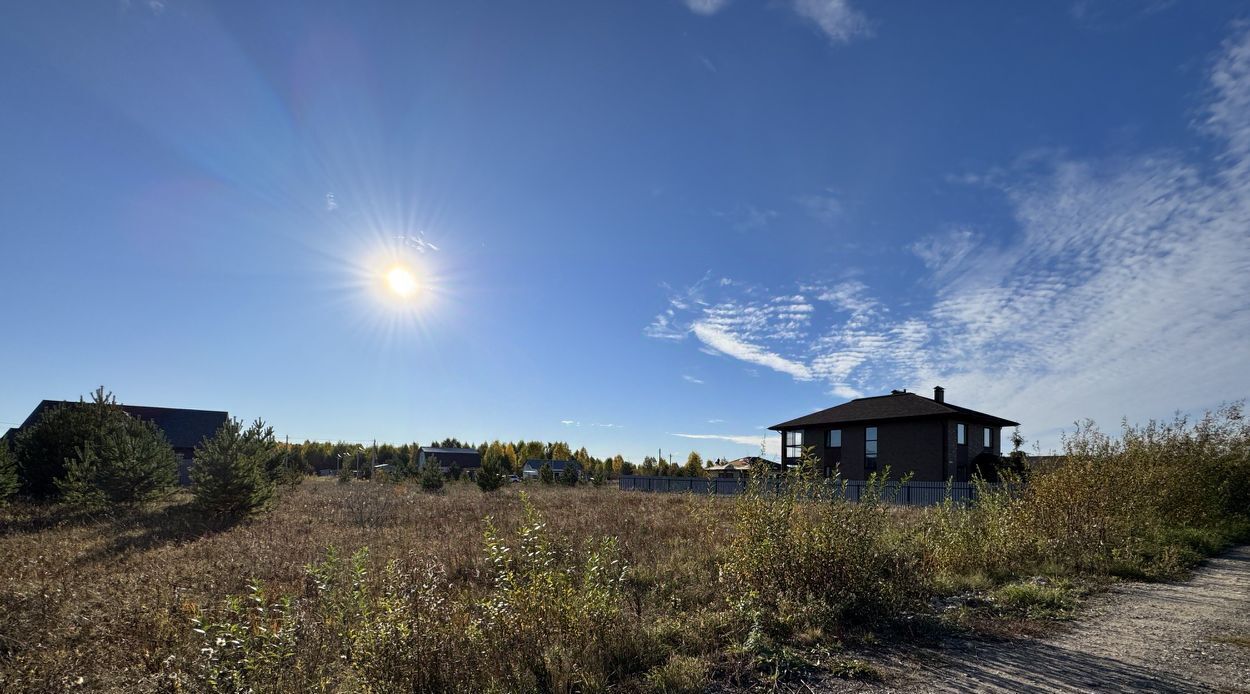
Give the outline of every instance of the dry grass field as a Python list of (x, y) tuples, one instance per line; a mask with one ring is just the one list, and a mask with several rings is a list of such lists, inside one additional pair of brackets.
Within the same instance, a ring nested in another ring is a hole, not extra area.
[(1234, 406), (1200, 420), (1126, 429), (1117, 440), (1088, 427), (1069, 440), (1067, 460), (1000, 489), (983, 488), (976, 504), (904, 509), (875, 501), (844, 502), (824, 483), (798, 473), (778, 493), (753, 493), (729, 499), (526, 483), (486, 494), (469, 482), (451, 482), (439, 493), (422, 492), (420, 484), (309, 479), (282, 491), (267, 512), (231, 527), (212, 527), (184, 491), (160, 503), (110, 516), (74, 516), (66, 505), (18, 503), (0, 510), (0, 691), (237, 692), (294, 691), (359, 692), (699, 692), (711, 686), (754, 686), (810, 675), (872, 680), (881, 674), (858, 657), (879, 644), (923, 638), (945, 631), (1010, 633), (1013, 624), (1069, 618), (1085, 592), (1119, 578), (1157, 580), (1178, 577), (1202, 558), (1250, 535), (1250, 427)]
[[(716, 600), (714, 542), (702, 518), (715, 517), (717, 501), (678, 495), (625, 494), (614, 489), (548, 487), (536, 484), (514, 485), (495, 494), (484, 494), (470, 483), (450, 483), (445, 494), (425, 494), (416, 486), (310, 479), (283, 494), (272, 513), (220, 532), (201, 526), (183, 498), (130, 518), (61, 520), (55, 507), (18, 506), (4, 511), (0, 547), (0, 638), (5, 654), (0, 660), (0, 689), (8, 691), (62, 691), (79, 685), (90, 691), (165, 691), (192, 685), (184, 675), (197, 656), (192, 620), (197, 613), (262, 582), (275, 594), (308, 595), (306, 567), (324, 558), (330, 546), (346, 557), (367, 546), (369, 573), (376, 576), (389, 561), (413, 568), (432, 561), (442, 565), (451, 584), (479, 588), (485, 583), (484, 519), (490, 516), (501, 533), (513, 532), (522, 520), (522, 489), (561, 546), (576, 548), (592, 537), (617, 537), (621, 554), (631, 568), (630, 584), (642, 613), (669, 613)], [(345, 684), (331, 675), (328, 688)]]

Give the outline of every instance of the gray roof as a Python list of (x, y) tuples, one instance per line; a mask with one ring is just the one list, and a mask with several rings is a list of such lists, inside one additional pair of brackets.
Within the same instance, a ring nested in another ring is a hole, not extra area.
[(528, 459), (525, 464), (523, 469), (538, 470), (545, 464), (549, 465), (554, 473), (559, 473), (563, 471), (566, 465), (571, 465), (575, 469), (580, 469), (580, 465), (577, 461), (557, 460), (533, 459)]
[(772, 426), (772, 430), (796, 429), (811, 426), (866, 421), (926, 417), (949, 417), (956, 416), (994, 426), (1019, 426), (1016, 422), (947, 403), (943, 403), (908, 392), (901, 391), (888, 395), (862, 398)]
[(438, 460), (441, 466), (449, 466), (454, 463), (462, 469), (480, 467), (481, 463), (481, 454), (477, 449), (471, 448), (420, 448), (419, 453)]
[[(205, 438), (213, 435), (229, 418), (228, 412), (179, 408), (171, 408), (120, 404), (120, 409), (132, 416), (152, 422), (162, 431), (172, 447), (178, 449), (192, 449), (201, 443)], [(85, 404), (77, 401), (43, 400), (39, 404), (25, 420), (19, 429), (23, 429), (38, 422), (46, 410), (58, 406), (76, 406)]]

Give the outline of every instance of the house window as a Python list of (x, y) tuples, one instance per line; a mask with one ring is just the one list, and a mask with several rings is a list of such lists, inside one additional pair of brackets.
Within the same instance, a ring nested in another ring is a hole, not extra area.
[(840, 448), (842, 444), (841, 437), (841, 429), (835, 429), (828, 432), (826, 446), (829, 448)]
[(957, 445), (967, 445), (967, 433), (965, 424), (959, 423), (957, 426)]
[(985, 448), (992, 448), (992, 429), (988, 427), (983, 429), (983, 444)]
[(803, 436), (802, 431), (788, 431), (784, 433), (785, 441), (784, 458), (800, 459), (803, 455)]
[(865, 432), (865, 472), (871, 472), (877, 469), (878, 446), (877, 433), (877, 427), (866, 427)]

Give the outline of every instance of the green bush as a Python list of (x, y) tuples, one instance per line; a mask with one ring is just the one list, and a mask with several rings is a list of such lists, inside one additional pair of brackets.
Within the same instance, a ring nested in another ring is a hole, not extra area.
[(0, 505), (5, 504), (17, 491), (19, 484), (18, 470), (16, 462), (7, 441), (0, 441)]
[(627, 611), (621, 586), (627, 569), (612, 538), (578, 548), (549, 539), (545, 522), (526, 500), (526, 519), (514, 538), (502, 536), (489, 523), (484, 538), (489, 584), (476, 589), (450, 582), (441, 567), (428, 563), (406, 568), (392, 561), (375, 577), (370, 574), (367, 548), (345, 560), (331, 547), (323, 560), (306, 567), (307, 586), (304, 599), (271, 596), (263, 586), (252, 585), (248, 596), (227, 599), (223, 605), (201, 611), (193, 625), (201, 646), (194, 675), (200, 688), (215, 691), (300, 691), (313, 689), (379, 692), (550, 692), (607, 691), (638, 671), (632, 665), (642, 661), (636, 620)]
[(239, 420), (231, 418), (214, 435), (206, 439), (196, 448), (194, 461), (190, 473), (193, 493), (197, 506), (211, 516), (225, 520), (239, 520), (259, 512), (268, 504), (275, 491), (275, 485), (268, 473), (266, 464), (273, 456), (276, 445), (272, 429), (259, 419), (244, 431)]
[(539, 468), (538, 477), (543, 484), (552, 485), (555, 481), (555, 476), (552, 467), (548, 462), (544, 462), (542, 466)]
[(810, 626), (869, 625), (890, 620), (923, 607), (931, 592), (930, 573), (924, 553), (902, 541), (881, 498), (889, 471), (871, 477), (858, 503), (846, 501), (838, 484), (814, 479), (809, 460), (779, 481), (758, 475), (753, 478), (746, 493), (734, 500), (732, 534), (719, 567), (726, 584), (734, 587), (733, 607), (750, 623), (753, 640), (766, 639)]
[(699, 658), (674, 654), (662, 665), (656, 667), (646, 673), (644, 681), (648, 691), (657, 694), (699, 694), (707, 689), (710, 681), (707, 663)]
[(123, 415), (107, 418), (104, 430), (95, 443), (86, 442), (76, 452), (75, 458), (67, 463), (64, 477), (55, 481), (65, 502), (83, 509), (102, 509), (118, 506), (131, 506), (153, 500), (168, 493), (177, 481), (177, 457), (164, 436), (154, 424)]
[(475, 479), (477, 486), (484, 492), (492, 492), (498, 490), (505, 482), (504, 471), (503, 471), (505, 460), (498, 446), (491, 446), (483, 457), (482, 462)]
[(445, 479), (437, 459), (428, 456), (421, 471), (420, 480), (420, 485), (424, 491), (433, 493), (440, 492), (444, 487), (445, 483)]
[(78, 403), (52, 405), (41, 414), (39, 420), (19, 433), (14, 440), (14, 453), (18, 466), (21, 489), (24, 494), (37, 498), (53, 497), (60, 492), (55, 481), (65, 476), (67, 463), (77, 458), (79, 450), (85, 446), (98, 447), (112, 423), (126, 416), (117, 405), (112, 395), (101, 387), (93, 393), (90, 403), (80, 399)]

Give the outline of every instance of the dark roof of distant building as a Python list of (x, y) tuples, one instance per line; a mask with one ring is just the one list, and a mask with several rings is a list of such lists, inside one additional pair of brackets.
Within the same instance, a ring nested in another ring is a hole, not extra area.
[(560, 460), (528, 459), (525, 463), (523, 469), (538, 470), (545, 464), (549, 465), (554, 473), (559, 473), (563, 471), (566, 465), (571, 465), (575, 469), (580, 469), (580, 464), (576, 461)]
[(450, 467), (453, 463), (462, 469), (480, 467), (481, 463), (481, 452), (474, 448), (442, 448), (431, 447), (418, 449), (421, 455), (427, 455), (440, 462), (440, 466)]
[(949, 417), (956, 416), (995, 426), (1019, 426), (1016, 422), (944, 402), (940, 402), (909, 392), (900, 391), (887, 395), (861, 398), (769, 427), (773, 430), (796, 429), (809, 426), (868, 421), (926, 417)]
[[(120, 408), (129, 415), (153, 422), (162, 431), (172, 447), (179, 449), (191, 449), (200, 444), (205, 438), (213, 435), (229, 418), (228, 411), (218, 411), (119, 404)], [(18, 429), (23, 429), (38, 422), (46, 410), (58, 406), (74, 406), (86, 404), (79, 401), (42, 400)], [(8, 433), (15, 433), (15, 429)]]
[(764, 458), (756, 456), (748, 456), (737, 459), (728, 461), (719, 461), (709, 466), (705, 467), (706, 470), (713, 471), (742, 470), (747, 470), (752, 466), (758, 464), (763, 464), (772, 467), (780, 467), (780, 463)]

